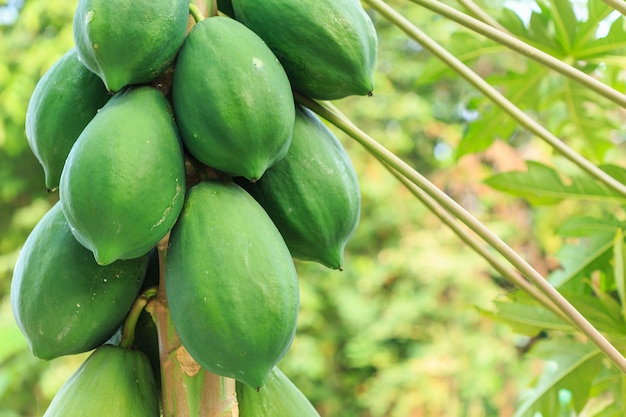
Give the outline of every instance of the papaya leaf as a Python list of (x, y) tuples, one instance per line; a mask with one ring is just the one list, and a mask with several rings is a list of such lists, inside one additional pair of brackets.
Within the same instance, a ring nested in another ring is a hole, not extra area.
[(626, 337), (626, 321), (625, 323), (621, 305), (617, 298), (610, 293), (600, 288), (597, 282), (591, 282), (594, 294), (602, 304), (603, 308), (616, 326), (617, 330), (616, 336), (622, 336)]
[(524, 39), (529, 38), (528, 29), (524, 22), (521, 18), (520, 15), (513, 10), (504, 6), (498, 18), (498, 22), (506, 28), (512, 34), (519, 38)]
[[(456, 150), (456, 158), (459, 159), (465, 155), (482, 151), (488, 148), (496, 139), (509, 140), (518, 130), (517, 122), (506, 113), (494, 106), (489, 101), (489, 104), (482, 103), (480, 111), (481, 115), (478, 119), (469, 124)], [(504, 90), (511, 101), (527, 108), (534, 108), (538, 106), (539, 95), (533, 93), (540, 89), (539, 85), (547, 74), (547, 70), (543, 67), (533, 64), (530, 71), (523, 73), (507, 72), (506, 77), (489, 77), (490, 84), (495, 85)]]
[(614, 233), (598, 233), (573, 244), (565, 244), (556, 255), (562, 267), (554, 271), (549, 275), (548, 280), (554, 287), (559, 288), (565, 285), (573, 279), (591, 275), (593, 271), (606, 268), (606, 264), (612, 255), (612, 251)]
[[(531, 203), (537, 205), (555, 204), (565, 199), (575, 199), (605, 201), (624, 201), (623, 197), (594, 180), (586, 174), (571, 175), (568, 179), (568, 184), (564, 181), (554, 168), (535, 161), (527, 161), (527, 172), (513, 171), (494, 175), (483, 182), (495, 189), (514, 195), (526, 198)], [(610, 169), (617, 171), (614, 167)]]
[(566, 389), (571, 395), (571, 408), (578, 413), (585, 405), (589, 397), (590, 389), (595, 378), (602, 368), (603, 355), (594, 345), (574, 343), (570, 340), (556, 339), (538, 342), (531, 352), (535, 355), (546, 361), (546, 369), (539, 378), (535, 387), (523, 396), (523, 401), (516, 411), (514, 417), (534, 417), (538, 411), (544, 417), (558, 416), (561, 409), (559, 399), (559, 392)]
[(534, 336), (544, 330), (553, 330), (570, 332), (575, 331), (573, 327), (548, 309), (541, 305), (525, 293), (516, 292), (502, 298), (494, 301), (494, 305), (495, 309), (491, 311), (482, 311), (482, 313), (493, 319), (507, 324), (517, 333), (530, 336)]
[(619, 341), (623, 341), (626, 331), (626, 325), (619, 309), (615, 309), (615, 300), (601, 293), (599, 299), (598, 295), (584, 294), (570, 294), (566, 293), (562, 293), (578, 311), (595, 327), (600, 331), (605, 333), (608, 337)]
[(576, 140), (581, 142), (580, 150), (594, 160), (602, 160), (606, 152), (615, 146), (610, 140), (610, 132), (619, 126), (609, 118), (605, 117), (605, 110), (608, 106), (606, 100), (599, 99), (587, 88), (565, 78), (562, 82), (562, 90), (559, 98), (564, 107), (561, 119), (565, 122), (562, 128), (555, 131), (557, 135), (565, 138), (570, 142)]
[[(460, 30), (451, 34), (449, 39), (446, 43), (446, 49), (464, 63), (468, 65), (488, 55), (499, 55), (508, 51), (505, 47), (494, 42), (485, 39), (471, 32)], [(441, 79), (445, 75), (453, 76), (454, 72), (440, 59), (433, 57), (427, 61), (426, 65), (422, 69), (416, 82), (420, 85), (429, 84)]]
[(562, 51), (569, 54), (571, 52), (573, 42), (577, 29), (578, 24), (571, 1), (567, 0), (551, 0), (549, 1), (552, 11), (552, 20), (555, 33), (554, 37)]
[(599, 25), (601, 25), (614, 10), (604, 2), (600, 1), (587, 1), (587, 17), (585, 20), (578, 22), (578, 27), (573, 44), (572, 52), (577, 57), (581, 57), (581, 51), (585, 49), (590, 43), (593, 43), (599, 40), (597, 34)]
[(537, 47), (549, 53), (554, 56), (560, 57), (564, 55), (563, 51), (555, 37), (554, 29), (552, 23), (554, 20), (551, 9), (544, 1), (537, 2), (537, 4), (541, 10), (532, 12), (529, 21), (529, 36), (528, 40), (532, 42)]
[(623, 417), (626, 413), (626, 402), (623, 400), (626, 399), (626, 377), (620, 370), (613, 366), (609, 367), (604, 367), (596, 377), (593, 382), (590, 392), (590, 400), (581, 413), (581, 416), (590, 417)]
[[(621, 55), (626, 47), (626, 32), (624, 26), (624, 19), (621, 17), (614, 20), (611, 24), (607, 34), (602, 37), (589, 39), (586, 43), (580, 42), (578, 43), (575, 50), (575, 57), (580, 60), (601, 59), (607, 55)], [(598, 18), (602, 17), (602, 19), (596, 20), (595, 27), (597, 30), (597, 25), (608, 16), (607, 11), (603, 10)], [(590, 1), (589, 4), (594, 3), (600, 3), (602, 2)], [(589, 30), (594, 29), (591, 26)]]
[(600, 218), (589, 216), (573, 217), (566, 220), (556, 229), (555, 233), (563, 237), (586, 237), (601, 233), (608, 233), (613, 234), (624, 225), (611, 213), (606, 212)]
[[(598, 161), (603, 159), (607, 151), (615, 145), (609, 141), (611, 131), (619, 128), (615, 122), (618, 118), (613, 104), (599, 97), (592, 91), (566, 78), (548, 71), (543, 67), (528, 60), (513, 67), (528, 69), (521, 74), (508, 73), (499, 80), (490, 76), (489, 82), (503, 91), (506, 96), (520, 108), (531, 112), (556, 135), (568, 141), (570, 145), (589, 158)], [(609, 16), (612, 9), (600, 1), (588, 1), (587, 15), (576, 15), (569, 0), (542, 0), (537, 3), (540, 10), (533, 11), (527, 25), (511, 10), (505, 8), (499, 16), (500, 23), (519, 38), (546, 52), (571, 64), (584, 72), (591, 72), (605, 83), (621, 91), (617, 84), (622, 81), (610, 79), (613, 67), (621, 69), (626, 65), (625, 34), (621, 17), (612, 23), (607, 35), (598, 32), (598, 24), (610, 24)], [(519, 128), (510, 117), (485, 99), (476, 106), (481, 116), (469, 124), (456, 152), (457, 159), (465, 155), (485, 150), (497, 139), (507, 140), (514, 138)], [(516, 87), (517, 78), (522, 84)]]

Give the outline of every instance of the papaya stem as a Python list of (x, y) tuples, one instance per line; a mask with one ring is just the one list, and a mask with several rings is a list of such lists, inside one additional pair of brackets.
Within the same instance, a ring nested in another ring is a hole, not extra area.
[(198, 23), (205, 19), (205, 18), (202, 12), (199, 7), (195, 4), (190, 2), (189, 6), (189, 10), (195, 22)]
[(122, 332), (120, 346), (127, 349), (131, 348), (134, 341), (135, 331), (136, 325), (140, 315), (150, 299), (154, 298), (157, 293), (157, 287), (152, 287), (147, 289), (137, 297), (125, 321)]
[[(327, 102), (322, 103), (296, 93), (296, 100), (312, 110), (359, 142), (368, 152), (381, 162), (392, 167), (414, 184), (422, 189), (440, 205), (474, 232), (501, 255), (547, 297), (576, 327), (579, 331), (585, 335), (624, 373), (626, 373), (626, 358), (560, 293), (538, 272), (515, 251), (464, 208), (453, 199), (396, 155), (370, 136), (361, 130), (334, 106)], [(536, 300), (542, 302), (543, 298)], [(549, 304), (544, 306), (550, 308)]]
[(471, 0), (457, 0), (459, 4), (460, 4), (468, 10), (471, 15), (483, 22), (493, 27), (503, 31), (507, 31), (498, 21), (493, 18), (476, 4)]

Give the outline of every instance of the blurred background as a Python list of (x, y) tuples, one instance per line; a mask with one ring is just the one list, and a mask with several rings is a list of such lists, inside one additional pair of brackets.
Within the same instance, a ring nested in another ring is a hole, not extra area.
[[(480, 313), (498, 297), (512, 289), (469, 250), (354, 141), (335, 129), (352, 159), (361, 184), (362, 208), (360, 226), (347, 247), (344, 271), (332, 271), (314, 263), (298, 262), (302, 304), (296, 340), (280, 367), (308, 397), (323, 416), (364, 417), (512, 417), (520, 391), (535, 374), (538, 364), (522, 354), (530, 340), (515, 335), (509, 328)], [(545, 273), (552, 267), (544, 252), (553, 244), (547, 236), (536, 236), (532, 226), (536, 217), (522, 201), (511, 199), (484, 186), (480, 181), (493, 171), (523, 167), (523, 159), (531, 155), (539, 157), (547, 152), (541, 145), (526, 146), (521, 133), (512, 143), (496, 142), (485, 152), (456, 158), (456, 151), (467, 125), (478, 116), (473, 104), (477, 94), (469, 85), (433, 62), (432, 56), (394, 27), (372, 14), (379, 33), (379, 56), (374, 97), (351, 97), (335, 104), (366, 131), (441, 187)], [(29, 148), (23, 131), (28, 100), (40, 76), (73, 45), (72, 21), (76, 0), (0, 0), (0, 417), (41, 416), (56, 391), (84, 359), (84, 354), (45, 362), (32, 355), (12, 316), (8, 297), (12, 271), (20, 249), (31, 229), (59, 197), (46, 191), (42, 170)], [(406, 1), (389, 1), (411, 21), (447, 47), (458, 44), (459, 27)], [(508, 54), (473, 57), (473, 67), (484, 76), (498, 73), (520, 59)], [(493, 0), (484, 6), (497, 15), (504, 2)]]

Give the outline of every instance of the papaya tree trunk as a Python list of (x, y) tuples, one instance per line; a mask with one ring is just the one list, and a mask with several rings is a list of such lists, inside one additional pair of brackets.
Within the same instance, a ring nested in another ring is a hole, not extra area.
[(204, 370), (190, 355), (182, 344), (172, 322), (165, 293), (164, 276), (165, 254), (169, 238), (167, 235), (158, 245), (159, 255), (160, 283), (154, 306), (154, 315), (158, 332), (164, 417), (235, 417), (239, 415), (236, 398), (235, 383), (233, 379), (222, 377)]

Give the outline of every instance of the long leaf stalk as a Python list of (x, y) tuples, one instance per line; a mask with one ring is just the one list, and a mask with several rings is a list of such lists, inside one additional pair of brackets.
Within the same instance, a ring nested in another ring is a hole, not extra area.
[(506, 32), (506, 29), (498, 22), (471, 0), (457, 0), (459, 4), (466, 8), (471, 14), (481, 21), (488, 25)]
[(465, 14), (439, 1), (433, 0), (409, 0), (462, 25), (523, 55), (538, 62), (551, 69), (573, 80), (622, 107), (626, 107), (626, 95), (612, 88), (593, 77), (562, 61), (522, 41), (506, 32)]
[(533, 284), (585, 335), (624, 373), (626, 373), (626, 358), (574, 307), (529, 264), (515, 251), (455, 201), (427, 179), (374, 139), (361, 130), (330, 103), (316, 101), (306, 97), (296, 94), (297, 101), (309, 108), (356, 140), (381, 162), (392, 167), (411, 182), (423, 190), (448, 212), (464, 224), (495, 250)]
[(519, 273), (504, 262), (491, 251), (473, 234), (461, 225), (459, 221), (448, 212), (441, 207), (436, 201), (425, 192), (410, 181), (391, 166), (383, 162), (388, 171), (393, 175), (425, 206), (436, 216), (454, 233), (467, 245), (484, 259), (503, 277), (520, 289), (538, 301), (547, 308), (566, 322), (571, 323), (570, 318), (564, 314), (556, 305), (527, 280), (518, 274)]
[(546, 129), (539, 123), (526, 114), (471, 69), (396, 11), (381, 0), (363, 0), (386, 19), (403, 31), (409, 36), (444, 62), (519, 123), (523, 127), (547, 143), (555, 150), (598, 181), (617, 193), (626, 198), (626, 186), (583, 157)]

